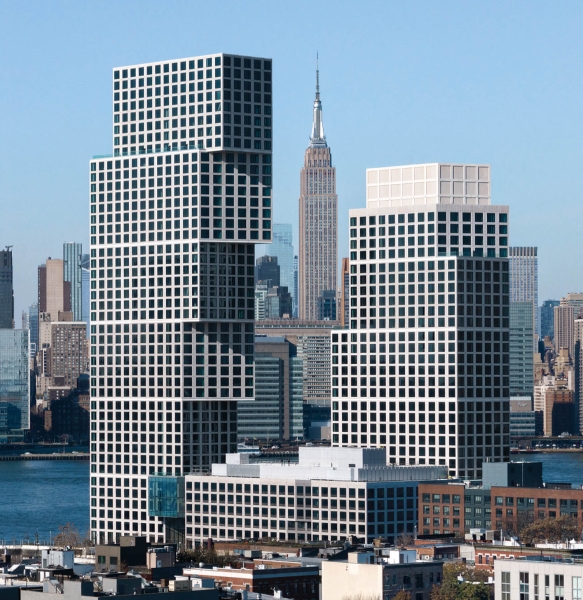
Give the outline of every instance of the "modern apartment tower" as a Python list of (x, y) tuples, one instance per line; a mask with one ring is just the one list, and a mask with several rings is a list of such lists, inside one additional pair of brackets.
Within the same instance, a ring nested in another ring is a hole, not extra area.
[(299, 320), (318, 320), (318, 300), (323, 290), (337, 290), (337, 219), (336, 171), (332, 164), (331, 150), (328, 146), (324, 132), (319, 86), (319, 71), (316, 70), (316, 93), (313, 109), (313, 121), (309, 147), (305, 153), (304, 163), (300, 175), (299, 222)]
[(350, 330), (332, 331), (332, 446), (387, 447), (390, 463), (446, 466), (451, 475), (472, 479), (481, 477), (483, 461), (509, 461), (509, 324), (508, 207), (490, 204), (490, 167), (486, 165), (426, 164), (367, 170), (367, 208), (350, 210)]
[(88, 254), (82, 254), (82, 261), (81, 278), (82, 282), (82, 311), (81, 320), (85, 321), (87, 326), (87, 335), (89, 338), (90, 326), (90, 287), (91, 283), (90, 268), (90, 259)]
[(63, 244), (63, 255), (64, 281), (70, 283), (70, 300), (74, 321), (81, 321), (82, 320), (82, 244), (73, 242), (67, 242)]
[(184, 528), (184, 474), (209, 467), (237, 448), (237, 399), (254, 398), (254, 245), (271, 241), (272, 64), (270, 59), (216, 54), (205, 56), (122, 67), (113, 69), (113, 157), (97, 157), (90, 162), (91, 261), (91, 533), (99, 543), (130, 533), (148, 536), (149, 541), (181, 541)]
[(509, 252), (510, 286), (510, 302), (533, 302), (533, 353), (538, 350), (538, 343), (534, 335), (539, 333), (538, 297), (538, 260), (536, 247), (510, 247)]
[(11, 247), (8, 247), (4, 250), (0, 251), (0, 329), (14, 329), (14, 307), (13, 284), (13, 275), (12, 252)]

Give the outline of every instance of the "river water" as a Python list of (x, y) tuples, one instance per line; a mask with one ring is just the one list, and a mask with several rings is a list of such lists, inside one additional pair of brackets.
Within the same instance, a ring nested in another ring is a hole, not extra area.
[[(40, 541), (49, 541), (58, 531), (59, 526), (70, 522), (85, 536), (89, 528), (89, 461), (48, 461), (0, 461), (0, 544), (27, 539), (34, 540), (37, 533)], [(512, 455), (512, 460), (539, 461), (543, 462), (543, 476), (545, 481), (554, 482), (569, 482), (583, 486), (583, 453), (557, 452), (521, 455)]]
[(0, 461), (0, 544), (29, 538), (33, 541), (37, 533), (40, 541), (49, 542), (50, 537), (58, 533), (59, 526), (72, 522), (82, 535), (87, 534), (89, 527), (89, 461), (70, 461), (48, 460), (46, 461)]

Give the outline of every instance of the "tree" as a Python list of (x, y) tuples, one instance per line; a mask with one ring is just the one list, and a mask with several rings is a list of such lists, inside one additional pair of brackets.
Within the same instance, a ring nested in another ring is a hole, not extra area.
[(440, 586), (433, 586), (431, 593), (431, 600), (489, 600), (491, 596), (490, 588), (485, 583), (488, 577), (487, 572), (468, 567), (465, 563), (452, 563), (444, 565), (442, 583)]
[(541, 519), (534, 522), (525, 527), (521, 532), (521, 541), (526, 544), (533, 544), (546, 542), (551, 543), (555, 543), (566, 542), (572, 539), (579, 539), (581, 535), (579, 529), (577, 519), (566, 515), (556, 518), (551, 518)]
[(398, 547), (408, 546), (414, 544), (414, 536), (410, 533), (404, 532), (404, 531), (398, 535), (395, 541), (395, 545)]
[(393, 600), (412, 600), (411, 594), (407, 591), (401, 590), (393, 597)]
[(73, 523), (68, 522), (64, 525), (59, 525), (59, 533), (54, 537), (53, 542), (55, 546), (60, 546), (64, 547), (68, 546), (72, 548), (76, 548), (82, 545), (84, 541), (78, 530)]

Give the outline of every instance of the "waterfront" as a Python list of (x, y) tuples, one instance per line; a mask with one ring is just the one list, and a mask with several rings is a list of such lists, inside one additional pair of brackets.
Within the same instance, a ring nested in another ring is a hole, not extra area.
[[(34, 540), (37, 533), (40, 541), (47, 541), (58, 532), (58, 527), (68, 522), (73, 523), (82, 535), (87, 533), (89, 526), (89, 488), (88, 483), (89, 465), (87, 461), (32, 460), (30, 461), (0, 462), (0, 541), (11, 542), (15, 540), (28, 539)], [(570, 482), (576, 485), (583, 485), (583, 452), (554, 452), (518, 455), (512, 455), (512, 461), (539, 461), (543, 462), (543, 472), (545, 481), (554, 482)]]
[(568, 482), (579, 486), (583, 485), (583, 452), (540, 452), (531, 454), (515, 454), (510, 457), (512, 461), (542, 462), (543, 466), (543, 477), (544, 481), (553, 482)]
[(32, 461), (0, 462), (0, 541), (10, 542), (27, 538), (34, 540), (37, 533), (40, 541), (49, 541), (49, 537), (58, 533), (58, 527), (68, 522), (73, 523), (83, 536), (87, 533), (89, 526), (89, 461), (72, 461), (44, 460)]

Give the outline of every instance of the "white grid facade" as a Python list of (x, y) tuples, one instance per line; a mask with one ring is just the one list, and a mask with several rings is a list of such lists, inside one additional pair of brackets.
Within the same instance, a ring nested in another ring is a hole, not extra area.
[[(367, 208), (350, 210), (350, 329), (345, 332), (332, 332), (332, 442), (334, 446), (387, 446), (388, 461), (399, 464), (445, 465), (452, 475), (480, 479), (483, 460), (507, 461), (509, 457), (509, 336), (508, 207), (489, 205), (489, 167), (485, 165), (452, 165), (432, 164), (369, 170), (367, 174)], [(397, 191), (384, 182), (401, 179)], [(438, 196), (437, 190), (450, 195)]]
[(190, 471), (208, 468), (236, 448), (236, 400), (254, 395), (254, 245), (271, 241), (271, 60), (222, 54), (120, 68), (113, 71), (113, 157), (95, 157), (90, 164), (91, 262), (91, 533), (98, 542), (112, 541), (127, 533), (147, 535), (150, 541), (181, 540), (184, 520), (148, 515), (148, 477), (155, 474), (179, 477)]

